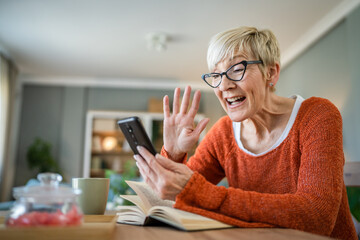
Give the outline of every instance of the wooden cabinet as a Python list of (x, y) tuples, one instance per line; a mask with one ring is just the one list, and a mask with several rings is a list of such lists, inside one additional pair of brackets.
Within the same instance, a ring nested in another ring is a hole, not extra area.
[[(128, 112), (106, 111), (89, 111), (86, 118), (85, 141), (84, 158), (83, 173), (83, 177), (105, 177), (106, 170), (110, 170), (117, 173), (123, 173), (126, 162), (133, 161), (133, 153), (120, 129), (117, 125), (117, 121), (122, 118), (133, 116), (138, 116), (141, 120), (147, 133), (153, 144), (157, 152), (160, 152), (163, 142), (163, 113), (137, 112)], [(197, 123), (205, 116), (198, 114), (196, 118)], [(200, 139), (204, 136), (204, 132)]]

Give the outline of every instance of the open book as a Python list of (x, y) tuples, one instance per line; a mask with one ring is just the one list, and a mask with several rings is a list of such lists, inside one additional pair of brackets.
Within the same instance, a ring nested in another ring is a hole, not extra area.
[(173, 208), (174, 201), (163, 200), (157, 196), (157, 195), (146, 183), (142, 182), (126, 181), (128, 185), (132, 188), (137, 195), (119, 195), (123, 198), (135, 204), (137, 206), (119, 206), (117, 209), (117, 222), (122, 223), (136, 225), (155, 225), (160, 222), (185, 231), (190, 231), (211, 229), (228, 228), (234, 227), (219, 221), (188, 212)]

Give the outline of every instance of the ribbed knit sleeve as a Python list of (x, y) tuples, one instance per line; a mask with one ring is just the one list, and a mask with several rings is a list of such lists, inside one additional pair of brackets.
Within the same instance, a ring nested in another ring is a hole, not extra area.
[[(230, 124), (224, 124), (224, 118), (216, 127), (221, 128), (210, 131), (198, 149), (195, 155), (189, 160), (188, 165), (195, 172), (183, 190), (176, 198), (175, 207), (207, 216), (240, 227), (258, 227), (271, 226), (291, 228), (343, 239), (356, 239), (356, 233), (352, 224), (343, 181), (343, 172), (344, 156), (342, 148), (342, 123), (341, 116), (336, 107), (326, 100), (318, 98), (313, 98), (304, 102), (300, 109), (296, 120), (288, 136), (280, 146), (267, 154), (257, 157), (249, 156), (237, 148), (232, 138), (219, 135), (234, 134), (228, 129)], [(235, 187), (224, 188), (215, 185), (224, 174), (230, 177), (229, 184), (236, 185), (235, 176), (247, 176)]]

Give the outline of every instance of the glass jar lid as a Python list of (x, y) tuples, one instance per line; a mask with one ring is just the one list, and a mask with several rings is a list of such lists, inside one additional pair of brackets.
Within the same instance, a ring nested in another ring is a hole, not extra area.
[(37, 175), (37, 179), (40, 181), (40, 185), (33, 186), (15, 187), (13, 190), (13, 195), (15, 199), (25, 198), (32, 201), (36, 201), (43, 202), (44, 200), (49, 202), (54, 201), (60, 201), (68, 199), (73, 199), (77, 196), (81, 194), (81, 189), (74, 189), (70, 187), (66, 186), (60, 186), (59, 184), (62, 180), (62, 176), (56, 173), (41, 173)]

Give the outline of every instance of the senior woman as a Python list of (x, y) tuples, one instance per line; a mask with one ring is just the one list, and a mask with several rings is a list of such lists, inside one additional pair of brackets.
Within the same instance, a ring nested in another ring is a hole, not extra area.
[[(287, 98), (276, 95), (274, 90), (280, 75), (280, 52), (276, 38), (271, 31), (247, 27), (240, 27), (217, 34), (212, 39), (209, 45), (207, 59), (211, 73), (202, 75), (203, 80), (213, 89), (227, 115), (223, 117), (212, 127), (198, 146), (194, 155), (187, 160), (187, 154), (196, 143), (209, 120), (205, 119), (194, 125), (194, 118), (198, 110), (201, 92), (196, 91), (190, 108), (191, 89), (187, 86), (180, 106), (180, 89), (175, 89), (172, 114), (170, 110), (168, 95), (164, 97), (164, 146), (160, 155), (152, 156), (144, 147), (139, 147), (139, 155), (134, 156), (140, 171), (146, 182), (164, 199), (175, 200), (174, 207), (213, 218), (232, 225), (242, 227), (278, 227), (291, 228), (342, 239), (356, 239), (356, 233), (352, 221), (343, 180), (344, 155), (342, 145), (342, 121), (340, 113), (332, 103), (325, 99), (314, 97), (305, 100), (299, 95)], [(216, 185), (225, 177), (228, 179), (229, 188)]]

